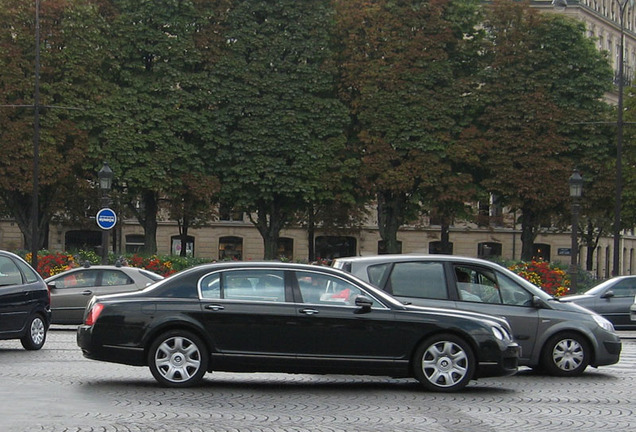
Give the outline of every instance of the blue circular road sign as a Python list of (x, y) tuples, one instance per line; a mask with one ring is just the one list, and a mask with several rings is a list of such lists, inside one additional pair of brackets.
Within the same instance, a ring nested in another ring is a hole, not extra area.
[(117, 221), (117, 217), (115, 212), (109, 208), (103, 208), (97, 213), (96, 220), (97, 224), (101, 229), (108, 230), (114, 227)]

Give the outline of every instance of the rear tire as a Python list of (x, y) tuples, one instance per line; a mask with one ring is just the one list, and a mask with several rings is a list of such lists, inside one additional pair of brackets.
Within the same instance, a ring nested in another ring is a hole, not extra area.
[(542, 352), (541, 363), (542, 369), (548, 373), (555, 376), (576, 376), (581, 375), (589, 364), (591, 355), (589, 344), (583, 337), (575, 333), (569, 332), (563, 332), (552, 336), (546, 343)]
[(152, 343), (148, 356), (149, 367), (155, 379), (162, 385), (168, 387), (186, 387), (193, 386), (199, 383), (207, 371), (208, 363), (208, 352), (201, 339), (192, 333), (184, 330), (172, 330), (161, 335)]
[(426, 389), (439, 392), (452, 392), (460, 390), (467, 386), (474, 374), (476, 366), (476, 361), (472, 350), (467, 342), (456, 336), (448, 334), (441, 334), (429, 338), (419, 346), (415, 354), (413, 367), (415, 376)]
[(24, 336), (20, 340), (23, 347), (27, 350), (40, 350), (46, 341), (47, 328), (46, 324), (40, 315), (35, 315), (31, 316), (27, 324), (27, 330)]

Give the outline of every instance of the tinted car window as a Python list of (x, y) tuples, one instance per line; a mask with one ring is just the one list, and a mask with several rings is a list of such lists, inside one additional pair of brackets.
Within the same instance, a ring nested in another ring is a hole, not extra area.
[(97, 281), (98, 272), (94, 270), (82, 270), (70, 273), (63, 276), (55, 280), (55, 288), (73, 288), (92, 287), (96, 285)]
[(501, 274), (497, 275), (501, 293), (503, 303), (507, 305), (528, 306), (532, 305), (532, 294), (521, 287), (516, 283), (507, 277)]
[(384, 286), (388, 277), (391, 266), (390, 262), (389, 263), (381, 264), (369, 266), (367, 270), (369, 281), (373, 284), (379, 287)]
[[(302, 298), (303, 303), (339, 305), (354, 305), (356, 296), (365, 294), (357, 287), (344, 280), (329, 275), (310, 272), (296, 272), (297, 279)], [(373, 298), (373, 306), (380, 306)]]
[(117, 270), (103, 270), (102, 276), (102, 280), (101, 285), (107, 286), (126, 285), (134, 283), (132, 279), (127, 275), (121, 271)]
[(33, 283), (38, 281), (38, 277), (36, 273), (33, 269), (33, 268), (26, 264), (20, 261), (17, 262), (18, 267), (22, 270), (23, 275), (25, 276), (27, 284), (28, 283)]
[(457, 283), (460, 299), (466, 301), (500, 304), (503, 302), (496, 276), (491, 270), (476, 267), (462, 266), (455, 266), (455, 272), (457, 279)]
[(0, 286), (17, 285), (22, 283), (22, 277), (20, 272), (17, 266), (14, 261), (7, 257), (0, 256)]
[(443, 265), (438, 262), (401, 262), (395, 264), (390, 276), (389, 281), (392, 294), (396, 296), (438, 299), (448, 299), (448, 295), (445, 275)]
[(222, 275), (222, 281), (223, 297), (227, 299), (258, 301), (268, 301), (281, 302), (285, 301), (284, 273), (282, 271), (260, 270), (253, 270), (249, 271), (238, 271), (224, 272)]
[(221, 299), (220, 278), (220, 273), (213, 273), (213, 274), (205, 276), (202, 280), (200, 285), (201, 289), (201, 297), (205, 299)]
[(629, 279), (625, 279), (618, 282), (610, 288), (613, 292), (615, 297), (634, 297), (636, 294), (636, 280)]

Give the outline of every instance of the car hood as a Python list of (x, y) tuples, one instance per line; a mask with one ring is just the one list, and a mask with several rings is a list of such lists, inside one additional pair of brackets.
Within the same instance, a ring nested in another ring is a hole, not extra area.
[(575, 301), (590, 299), (594, 298), (593, 296), (585, 294), (579, 294), (577, 295), (570, 295), (561, 297), (558, 299), (562, 302), (568, 302), (572, 301), (577, 302)]
[(404, 308), (406, 311), (430, 313), (436, 313), (448, 316), (453, 316), (464, 317), (494, 322), (506, 328), (510, 328), (508, 320), (502, 316), (497, 316), (456, 309), (448, 309), (436, 307), (432, 307), (411, 305), (405, 305)]
[[(549, 304), (553, 309), (572, 312), (579, 313), (587, 315), (592, 315), (596, 314), (596, 313), (580, 305), (568, 300), (555, 299), (555, 300), (549, 302)], [(583, 298), (588, 298), (588, 296), (580, 296)]]

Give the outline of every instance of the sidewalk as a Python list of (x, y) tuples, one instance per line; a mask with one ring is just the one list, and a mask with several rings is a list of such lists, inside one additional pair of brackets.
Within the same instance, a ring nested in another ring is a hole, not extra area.
[(636, 330), (617, 330), (617, 333), (621, 339), (625, 340), (626, 339), (636, 339)]

